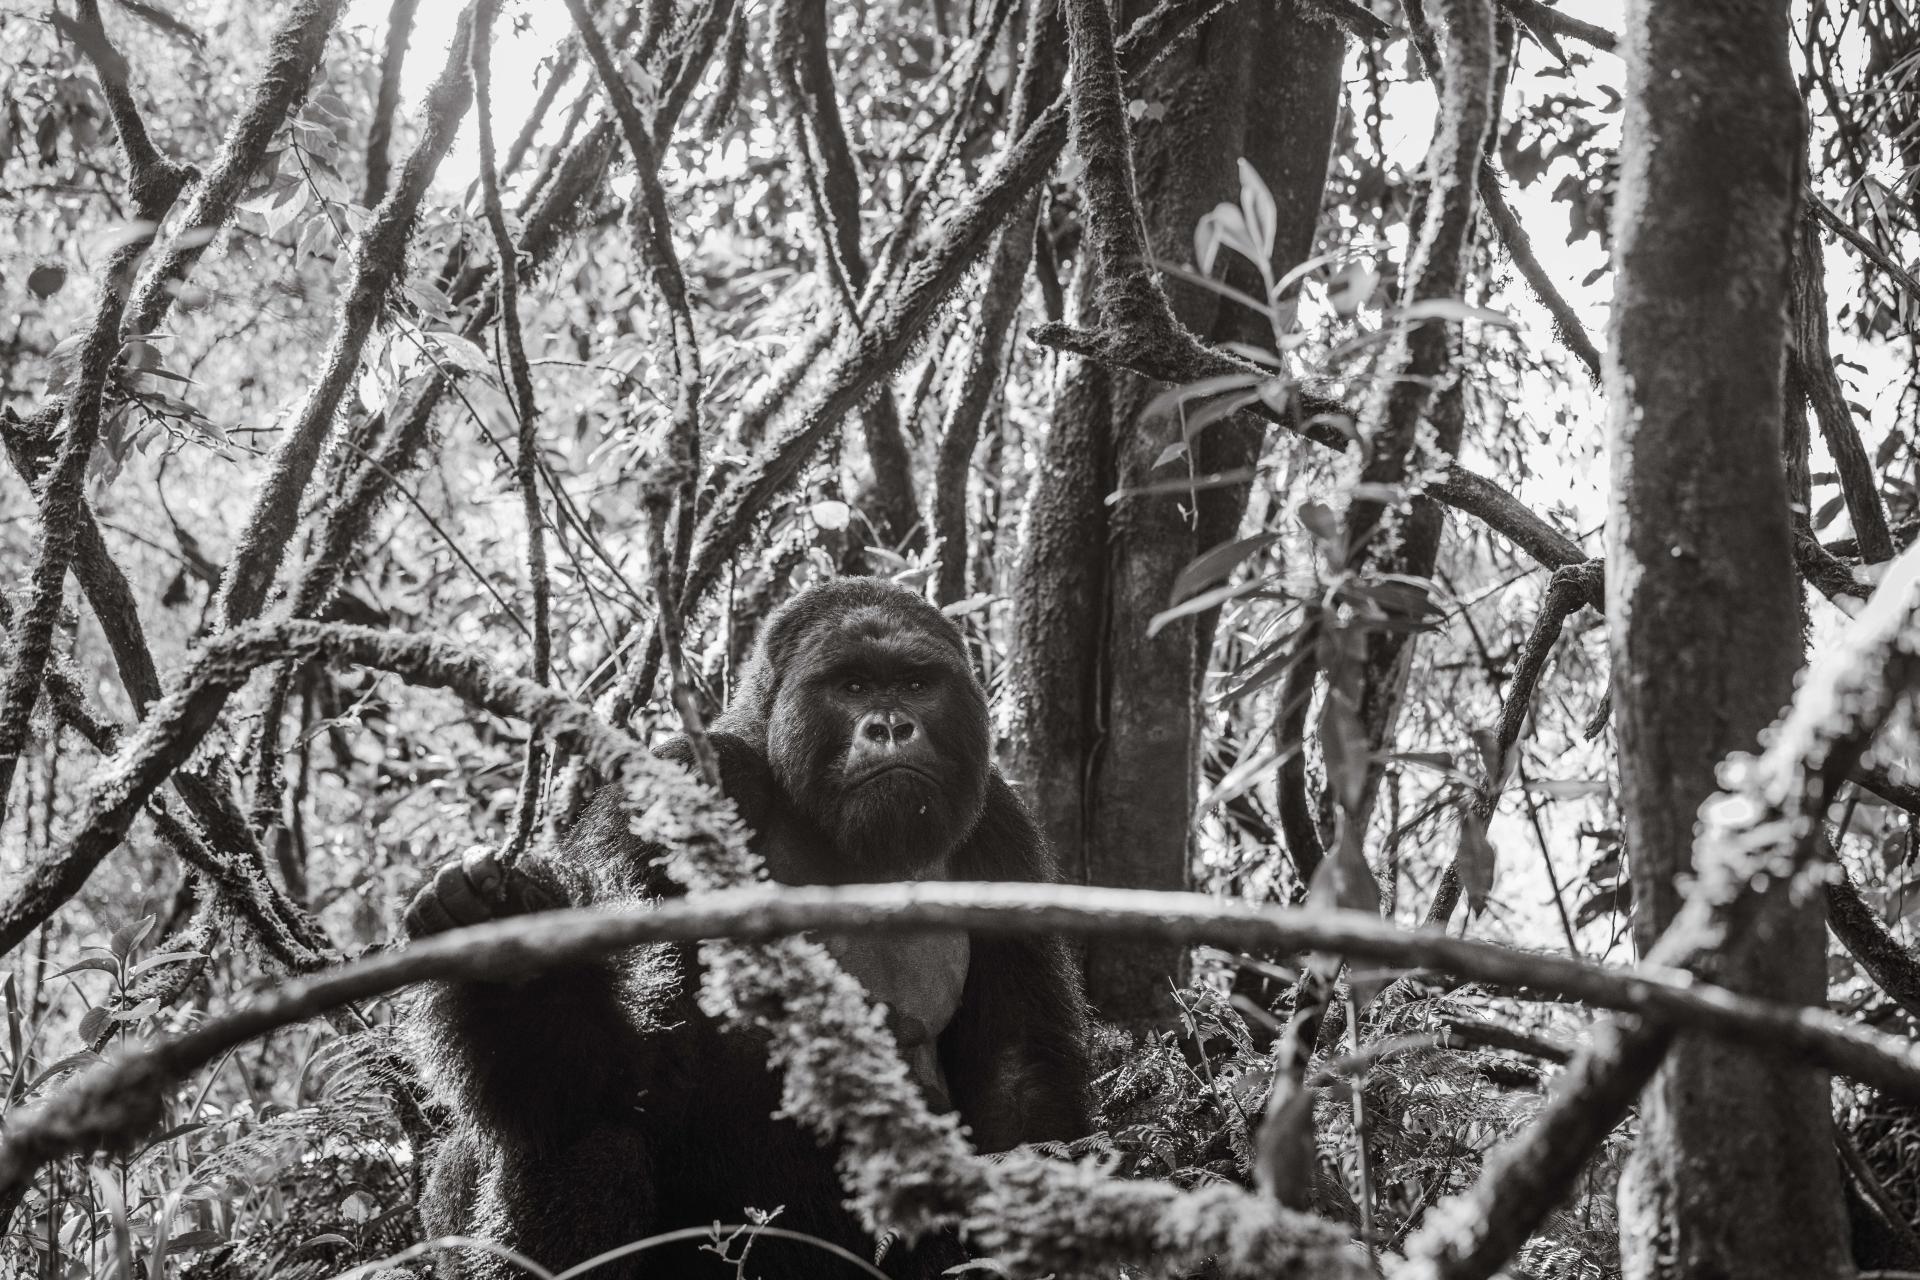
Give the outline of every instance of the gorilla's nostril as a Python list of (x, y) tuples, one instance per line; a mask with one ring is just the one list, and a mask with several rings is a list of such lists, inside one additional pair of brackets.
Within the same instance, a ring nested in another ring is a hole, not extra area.
[(863, 733), (866, 738), (875, 742), (885, 744), (891, 740), (890, 727), (881, 719), (871, 719), (863, 726)]
[(904, 721), (895, 725), (893, 729), (893, 739), (896, 744), (904, 744), (914, 736), (916, 726), (910, 721)]

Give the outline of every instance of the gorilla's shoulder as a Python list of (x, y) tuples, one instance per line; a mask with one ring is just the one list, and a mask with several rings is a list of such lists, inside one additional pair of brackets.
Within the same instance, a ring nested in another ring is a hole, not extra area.
[[(771, 769), (764, 755), (749, 742), (734, 734), (716, 731), (709, 734), (708, 739), (720, 764), (722, 792), (735, 804), (743, 821), (751, 828), (757, 828), (775, 797), (775, 785)], [(676, 736), (655, 749), (655, 756), (698, 772), (691, 740), (684, 736)]]
[[(709, 738), (721, 766), (723, 793), (734, 802), (744, 823), (756, 830), (770, 809), (776, 788), (764, 757), (748, 742), (730, 733), (713, 733)], [(599, 856), (632, 851), (636, 840), (631, 836), (621, 788), (616, 785), (602, 786), (582, 813), (568, 842), (572, 849)], [(690, 740), (681, 735), (664, 743), (653, 751), (656, 756), (695, 772), (697, 768)]]

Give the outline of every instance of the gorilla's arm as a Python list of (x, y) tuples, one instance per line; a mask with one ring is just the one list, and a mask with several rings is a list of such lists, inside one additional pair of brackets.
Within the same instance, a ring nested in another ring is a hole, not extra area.
[[(409, 1025), (415, 1055), (436, 1095), (453, 1112), (504, 1138), (542, 1145), (564, 1143), (619, 1112), (655, 1074), (648, 1060), (659, 1040), (649, 1037), (664, 1010), (678, 1010), (675, 988), (685, 977), (670, 948), (646, 948), (598, 961), (559, 967), (518, 981), (429, 984)], [(449, 863), (419, 892), (408, 912), (408, 932), (418, 937), (481, 918), (556, 908), (643, 902), (669, 891), (655, 860), (660, 851), (631, 835), (618, 788), (608, 786), (599, 793), (564, 844), (552, 854), (524, 856), (486, 908), (473, 905), (474, 886)], [(764, 790), (765, 763), (740, 740), (715, 735), (725, 788), (750, 824)], [(661, 757), (691, 766), (691, 751), (682, 739), (661, 748)]]
[[(970, 965), (960, 1008), (941, 1038), (941, 1059), (959, 1113), (981, 1151), (1001, 1151), (1026, 1142), (1075, 1140), (1091, 1131), (1086, 1047), (1087, 1017), (1075, 960), (1064, 938), (1043, 936), (992, 936), (972, 935)], [(990, 776), (985, 810), (976, 830), (956, 854), (950, 873), (952, 879), (1049, 882), (1055, 879), (1051, 858), (1036, 824), (996, 769)]]

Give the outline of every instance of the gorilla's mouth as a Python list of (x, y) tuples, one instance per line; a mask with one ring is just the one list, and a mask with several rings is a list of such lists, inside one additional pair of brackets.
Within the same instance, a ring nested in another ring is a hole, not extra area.
[(930, 785), (938, 786), (938, 779), (920, 766), (904, 762), (889, 761), (863, 771), (851, 780), (852, 787), (858, 788), (903, 774), (916, 778)]

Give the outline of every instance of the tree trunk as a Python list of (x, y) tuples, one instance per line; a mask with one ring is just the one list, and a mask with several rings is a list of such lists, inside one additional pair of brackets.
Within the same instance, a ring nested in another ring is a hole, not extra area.
[[(1264, 437), (1256, 425), (1217, 423), (1196, 442), (1192, 459), (1156, 466), (1182, 432), (1177, 419), (1141, 415), (1159, 384), (1080, 363), (1066, 374), (1029, 502), (1016, 628), (1015, 732), (1009, 762), (1032, 799), (1070, 877), (1103, 886), (1188, 888), (1191, 820), (1197, 777), (1200, 686), (1216, 619), (1185, 619), (1147, 638), (1147, 622), (1167, 606), (1175, 576), (1200, 551), (1233, 535), (1245, 507), (1247, 488), (1123, 499), (1109, 507), (1106, 495), (1177, 476), (1189, 464), (1198, 473), (1257, 459)], [(1243, 155), (1265, 179), (1277, 200), (1276, 275), (1310, 253), (1340, 98), (1344, 36), (1293, 0), (1270, 6), (1238, 6), (1214, 18), (1160, 66), (1142, 96), (1148, 109), (1134, 125), (1140, 194), (1155, 253), (1169, 261), (1190, 261), (1194, 225), (1215, 203), (1236, 198)], [(1088, 951), (1088, 994), (1103, 1017), (1131, 1025), (1165, 1020), (1167, 983), (1182, 979), (1183, 948), (1108, 944)], [(1272, 342), (1265, 318), (1198, 286), (1177, 283), (1170, 289), (1176, 313), (1189, 328), (1215, 340)], [(1082, 300), (1078, 322), (1098, 322)]]
[[(1788, 273), (1799, 182), (1801, 115), (1788, 65), (1786, 0), (1635, 1), (1626, 28), (1629, 86), (1617, 221), (1617, 299), (1608, 368), (1613, 494), (1609, 531), (1607, 599), (1626, 835), (1635, 883), (1635, 938), (1644, 952), (1677, 912), (1699, 803), (1715, 790), (1715, 766), (1729, 750), (1754, 750), (1758, 734), (1789, 699), (1799, 648), (1781, 432)], [(1751, 1053), (1683, 1035), (1643, 1099), (1641, 1136), (1620, 1189), (1623, 1261), (1630, 1277), (1812, 1277), (1844, 1274), (1848, 1264), (1825, 1074), (1756, 1059)], [(1817, 1004), (1824, 1000), (1824, 928), (1818, 894), (1795, 906), (1781, 898), (1770, 917), (1726, 959), (1725, 982), (1773, 998)]]

